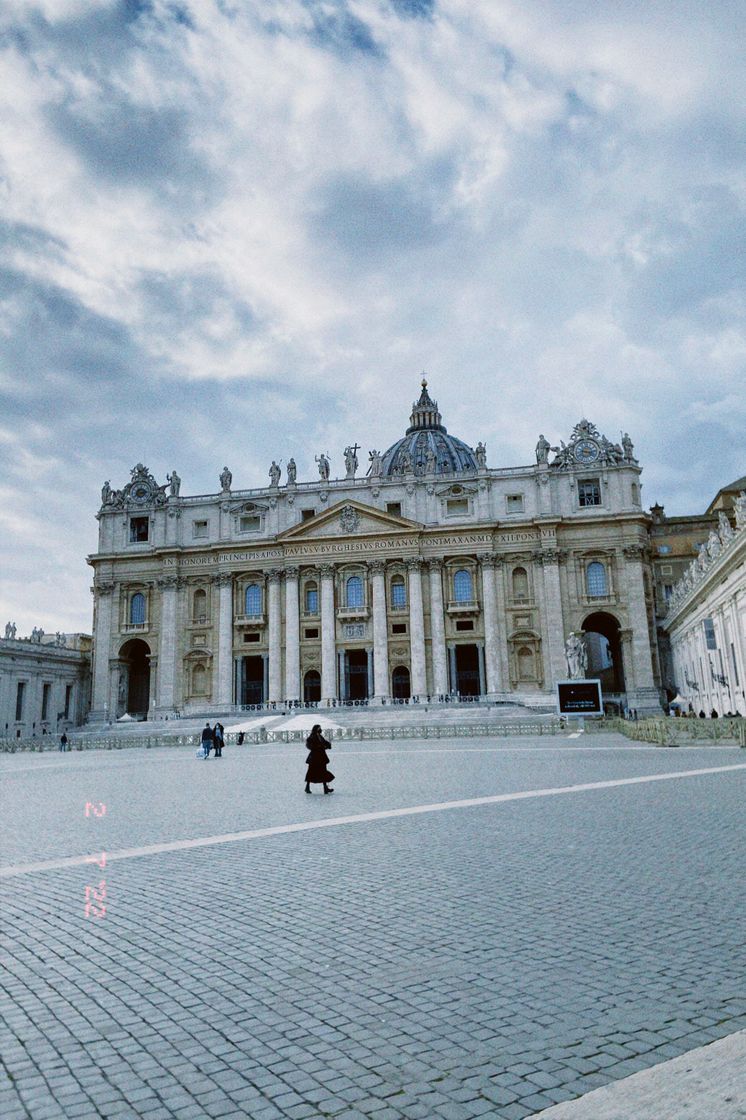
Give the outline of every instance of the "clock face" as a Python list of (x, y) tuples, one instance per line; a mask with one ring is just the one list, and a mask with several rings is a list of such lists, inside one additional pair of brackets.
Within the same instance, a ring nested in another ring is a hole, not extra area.
[(131, 497), (138, 502), (144, 502), (149, 498), (150, 494), (149, 488), (142, 484), (138, 484), (131, 490)]
[(598, 458), (599, 450), (597, 443), (591, 439), (585, 438), (578, 441), (575, 445), (574, 452), (575, 460), (581, 463), (589, 463), (594, 461)]

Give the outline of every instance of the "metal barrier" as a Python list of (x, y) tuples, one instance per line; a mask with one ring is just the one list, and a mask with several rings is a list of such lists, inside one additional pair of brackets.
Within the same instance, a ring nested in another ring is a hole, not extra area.
[(653, 743), (658, 745), (671, 746), (701, 742), (732, 741), (746, 749), (746, 717), (736, 717), (709, 719), (670, 717), (629, 721), (617, 718), (586, 721), (586, 732), (595, 733), (604, 732), (617, 732), (632, 740)]
[[(390, 727), (382, 726), (359, 726), (327, 729), (323, 732), (330, 741), (417, 740), (460, 738), (504, 738), (509, 737), (557, 735), (565, 729), (559, 718), (545, 720), (453, 725), (444, 724)], [(166, 733), (155, 736), (82, 736), (69, 738), (67, 750), (118, 750), (136, 747), (151, 749), (158, 747), (199, 747), (201, 740), (201, 732), (176, 735)], [(305, 742), (308, 732), (303, 729), (269, 729), (260, 726), (257, 730), (244, 732), (244, 744), (289, 743)], [(0, 753), (58, 751), (58, 741), (50, 737), (46, 742), (38, 738), (24, 739), (0, 739)], [(235, 746), (238, 732), (227, 732), (225, 736), (226, 746)]]

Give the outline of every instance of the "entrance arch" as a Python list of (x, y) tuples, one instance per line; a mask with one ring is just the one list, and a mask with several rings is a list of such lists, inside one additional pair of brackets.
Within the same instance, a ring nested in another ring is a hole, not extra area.
[(407, 699), (411, 697), (411, 692), (410, 673), (408, 667), (400, 665), (393, 669), (392, 678), (392, 697), (395, 699)]
[(318, 702), (321, 698), (321, 680), (320, 673), (316, 670), (308, 670), (304, 677), (304, 702)]
[(117, 717), (126, 713), (134, 717), (147, 718), (150, 699), (150, 648), (143, 639), (135, 638), (124, 643), (119, 652), (120, 664), (120, 672), (117, 711)]
[(624, 671), (621, 644), (621, 630), (618, 620), (610, 613), (601, 611), (590, 614), (581, 625), (585, 633), (588, 658), (586, 677), (600, 679), (603, 692), (621, 693), (625, 691)]

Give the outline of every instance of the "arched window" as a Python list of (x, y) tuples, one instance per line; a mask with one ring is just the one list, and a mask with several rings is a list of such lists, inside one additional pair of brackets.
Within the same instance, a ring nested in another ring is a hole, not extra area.
[(599, 597), (608, 595), (606, 569), (603, 563), (597, 561), (593, 561), (587, 566), (586, 573), (586, 589), (589, 597)]
[(392, 695), (394, 699), (407, 699), (411, 697), (411, 686), (409, 669), (405, 666), (398, 665), (393, 671), (392, 676)]
[(362, 579), (358, 576), (352, 576), (347, 579), (346, 588), (346, 604), (348, 608), (362, 607), (364, 604)]
[(262, 597), (261, 588), (258, 584), (252, 583), (246, 587), (245, 594), (245, 616), (252, 616), (260, 615), (262, 611)]
[(518, 567), (513, 570), (512, 577), (512, 590), (514, 599), (527, 599), (529, 594), (528, 575), (526, 569), (522, 567)]
[(192, 673), (192, 695), (204, 695), (206, 692), (206, 672), (204, 664), (201, 663), (194, 666)]
[(457, 570), (454, 576), (454, 599), (458, 602), (467, 602), (473, 600), (473, 584), (471, 572), (465, 569)]
[(135, 625), (145, 624), (145, 597), (141, 592), (137, 592), (132, 597), (130, 601), (130, 624)]
[(391, 605), (393, 609), (401, 609), (406, 608), (406, 592), (404, 580), (402, 576), (393, 576), (391, 583)]
[(206, 591), (202, 588), (195, 591), (193, 599), (193, 621), (202, 621), (206, 619), (207, 612), (206, 603)]
[(305, 611), (309, 614), (314, 614), (318, 613), (319, 606), (318, 599), (318, 588), (316, 582), (308, 582), (305, 587)]

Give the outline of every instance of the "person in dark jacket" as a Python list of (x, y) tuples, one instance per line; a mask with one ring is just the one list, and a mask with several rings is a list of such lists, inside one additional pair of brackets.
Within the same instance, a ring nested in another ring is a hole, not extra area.
[(201, 735), (201, 744), (205, 759), (209, 758), (210, 751), (213, 744), (213, 732), (208, 722), (203, 729)]
[(68, 751), (68, 738), (64, 730), (60, 739), (59, 751)]
[(243, 745), (245, 737), (244, 731), (240, 731), (238, 734), (236, 742), (237, 742), (237, 745)]
[(222, 724), (218, 722), (216, 722), (213, 733), (213, 738), (215, 750), (215, 758), (222, 757), (222, 751), (224, 744), (224, 728)]
[(306, 741), (306, 745), (309, 752), (306, 759), (307, 765), (305, 792), (310, 794), (312, 792), (310, 787), (311, 783), (323, 783), (325, 795), (334, 792), (329, 783), (334, 780), (334, 776), (328, 768), (329, 758), (326, 750), (331, 748), (332, 744), (322, 736), (321, 725), (313, 725), (311, 732)]

